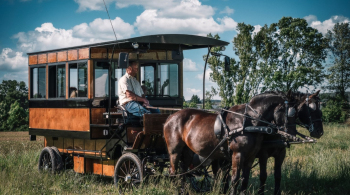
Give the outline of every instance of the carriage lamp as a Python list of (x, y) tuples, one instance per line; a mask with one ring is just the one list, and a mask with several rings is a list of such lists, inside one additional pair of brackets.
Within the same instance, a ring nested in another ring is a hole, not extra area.
[(132, 43), (132, 46), (135, 48), (133, 49), (138, 49), (139, 48), (139, 44), (136, 42), (134, 43)]

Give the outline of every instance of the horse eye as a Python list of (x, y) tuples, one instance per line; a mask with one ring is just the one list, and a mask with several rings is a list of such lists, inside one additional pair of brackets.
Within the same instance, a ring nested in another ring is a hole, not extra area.
[(290, 107), (288, 110), (288, 117), (294, 117), (296, 112), (295, 108), (294, 107)]
[(310, 103), (309, 106), (310, 109), (315, 110), (317, 109), (315, 108), (317, 108), (315, 103)]

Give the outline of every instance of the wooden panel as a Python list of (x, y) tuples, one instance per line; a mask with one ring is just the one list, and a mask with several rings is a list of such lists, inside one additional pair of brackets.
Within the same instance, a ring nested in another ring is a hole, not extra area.
[(93, 159), (85, 158), (85, 173), (92, 173), (93, 171)]
[(66, 149), (73, 149), (74, 147), (73, 143), (73, 139), (69, 138), (64, 138), (64, 151), (62, 152), (67, 153), (71, 153), (74, 151), (68, 150)]
[(127, 130), (127, 142), (130, 143), (134, 143), (135, 140), (138, 133), (142, 131), (144, 129), (141, 127), (128, 127)]
[(163, 126), (169, 115), (170, 114), (145, 114), (143, 115), (144, 127), (144, 133), (147, 134), (152, 134), (154, 133), (159, 134), (163, 134)]
[(167, 60), (172, 60), (172, 51), (167, 51)]
[(90, 123), (89, 110), (88, 108), (74, 108), (76, 109), (70, 108), (29, 108), (29, 124), (30, 128), (45, 129), (61, 130), (84, 131), (89, 131), (90, 127)]
[(42, 54), (38, 55), (38, 64), (43, 64), (47, 63), (47, 54)]
[(64, 138), (60, 137), (59, 136), (57, 140), (53, 140), (54, 143), (52, 144), (56, 147), (57, 147), (60, 152), (65, 152), (63, 151), (64, 145), (63, 146)]
[[(85, 149), (84, 146), (84, 140), (82, 139), (74, 139), (74, 149), (77, 150), (84, 150)], [(75, 150), (74, 153), (76, 152)]]
[(48, 77), (48, 65), (46, 65), (46, 99), (48, 99), (48, 90), (49, 92), (48, 87), (48, 82), (49, 84)]
[(84, 169), (85, 171), (84, 166), (84, 158), (80, 156), (81, 157), (75, 156), (73, 157), (74, 165), (74, 171), (78, 173), (83, 173), (85, 172)]
[(77, 60), (78, 58), (78, 50), (69, 50), (68, 53), (68, 61)]
[(63, 51), (61, 52), (57, 52), (57, 60), (58, 62), (62, 62), (67, 61), (67, 51)]
[(29, 56), (29, 61), (28, 59), (29, 65), (34, 65), (38, 63), (38, 56), (36, 55), (33, 55)]
[(69, 77), (68, 74), (69, 76), (69, 66), (67, 61), (66, 66), (66, 99), (68, 99), (70, 94), (69, 93), (69, 85), (68, 87), (69, 83), (69, 79), (68, 81)]
[(30, 100), (31, 90), (31, 74), (30, 67), (28, 67), (28, 100)]
[[(94, 151), (96, 150), (96, 140), (85, 140), (85, 150), (90, 150)], [(93, 154), (89, 154), (89, 155), (96, 156), (96, 153), (94, 152)]]
[(114, 174), (115, 162), (114, 160), (109, 160), (107, 161), (103, 161), (103, 175), (106, 176), (111, 176), (111, 178)]
[(107, 48), (91, 48), (91, 58), (98, 59), (106, 59), (107, 57)]
[(79, 58), (80, 59), (88, 59), (89, 57), (89, 48), (82, 48), (84, 49), (79, 49), (79, 56), (78, 54)]
[[(106, 140), (96, 140), (96, 150), (98, 150), (98, 151), (102, 149), (102, 147), (106, 144)], [(102, 151), (105, 151), (101, 153), (104, 155), (105, 155), (106, 147), (105, 148), (104, 147)]]
[(93, 62), (92, 60), (88, 60), (88, 98), (91, 99), (93, 98), (93, 85), (94, 87), (93, 83), (94, 81), (93, 76), (92, 72), (93, 74)]
[(57, 53), (56, 52), (54, 53), (48, 53), (48, 63), (53, 63), (57, 62)]
[(91, 111), (91, 124), (105, 124), (105, 119), (103, 117), (103, 113), (107, 110), (104, 108), (92, 108)]
[(48, 146), (50, 147), (53, 146), (53, 141), (52, 137), (45, 137), (45, 147)]
[(150, 51), (147, 53), (141, 53), (137, 55), (139, 55), (139, 59), (150, 60), (166, 60), (166, 52), (164, 51)]
[(98, 159), (94, 159), (93, 162), (93, 173), (95, 174), (102, 175), (102, 164), (100, 160)]

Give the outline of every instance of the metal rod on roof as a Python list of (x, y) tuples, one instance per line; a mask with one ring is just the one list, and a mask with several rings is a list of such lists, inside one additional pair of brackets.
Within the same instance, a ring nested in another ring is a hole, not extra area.
[(205, 77), (206, 67), (209, 55), (211, 50), (211, 46), (209, 46), (208, 49), (208, 54), (207, 54), (204, 68), (203, 79), (203, 109), (205, 109)]

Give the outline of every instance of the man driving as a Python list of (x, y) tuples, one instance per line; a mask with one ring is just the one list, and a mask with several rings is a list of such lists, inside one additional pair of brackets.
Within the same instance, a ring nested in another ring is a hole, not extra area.
[(140, 84), (136, 78), (135, 78), (138, 72), (139, 68), (138, 63), (134, 61), (130, 62), (128, 67), (127, 67), (125, 75), (124, 75), (119, 79), (118, 86), (118, 91), (119, 101), (122, 106), (130, 113), (136, 116), (137, 116), (141, 117), (143, 114), (148, 113), (159, 113), (161, 112), (157, 109), (147, 109), (143, 106), (150, 106), (149, 102), (146, 98), (142, 88)]

